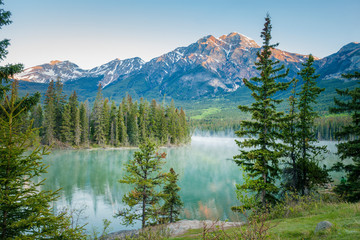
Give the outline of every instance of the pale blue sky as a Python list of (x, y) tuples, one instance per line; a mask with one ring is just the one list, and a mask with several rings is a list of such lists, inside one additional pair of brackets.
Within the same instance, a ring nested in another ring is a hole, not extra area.
[(140, 57), (146, 61), (170, 51), (177, 47), (189, 45), (202, 37), (210, 34), (216, 37), (233, 32), (241, 33), (253, 39), (261, 46), (260, 32), (263, 26), (265, 16), (268, 11), (272, 17), (273, 31), (273, 40), (280, 43), (279, 48), (291, 52), (305, 54), (311, 53), (318, 57), (324, 57), (336, 52), (346, 43), (360, 41), (360, 0), (216, 0), (72, 0), (4, 0), (3, 8), (12, 12), (12, 24), (1, 29), (0, 39), (11, 38), (11, 45), (7, 59), (1, 65), (8, 63), (24, 63), (26, 67), (42, 64), (56, 59), (61, 60), (69, 60), (86, 69), (100, 65), (117, 58), (124, 59), (134, 57)]

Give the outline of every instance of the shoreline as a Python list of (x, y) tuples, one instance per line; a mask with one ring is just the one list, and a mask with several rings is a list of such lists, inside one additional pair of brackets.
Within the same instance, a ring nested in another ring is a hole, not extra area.
[[(212, 228), (216, 228), (214, 227), (218, 226), (221, 228), (227, 228), (241, 226), (245, 224), (245, 222), (230, 222), (226, 221), (206, 220), (181, 220), (176, 222), (167, 224), (166, 228), (169, 232), (171, 237), (175, 237), (184, 234), (189, 230), (194, 229), (202, 229), (203, 227)], [(142, 229), (138, 229), (134, 230), (123, 230), (116, 232), (109, 233), (109, 234), (105, 236), (105, 239), (108, 240), (122, 239), (126, 237), (127, 236), (136, 236), (141, 230)]]

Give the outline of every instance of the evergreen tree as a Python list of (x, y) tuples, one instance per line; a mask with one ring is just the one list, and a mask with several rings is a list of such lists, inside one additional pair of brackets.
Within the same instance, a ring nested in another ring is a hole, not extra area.
[(148, 134), (146, 130), (148, 123), (148, 109), (147, 102), (142, 98), (140, 99), (139, 112), (139, 117), (138, 121), (139, 131), (139, 142), (142, 143), (144, 142), (147, 137), (148, 139)]
[(118, 129), (119, 131), (118, 124), (118, 116), (117, 109), (116, 105), (114, 101), (112, 101), (110, 112), (110, 144), (114, 146), (117, 146), (119, 143), (119, 134)]
[(177, 124), (177, 118), (175, 105), (173, 99), (172, 99), (171, 103), (166, 112), (167, 112), (168, 124), (168, 129), (170, 141), (171, 144), (177, 144), (178, 136), (178, 134), (177, 129), (178, 131)]
[(54, 104), (55, 120), (55, 124), (56, 122), (54, 129), (55, 133), (55, 137), (58, 139), (60, 139), (61, 131), (61, 124), (63, 120), (62, 118), (63, 116), (64, 107), (66, 103), (66, 95), (64, 95), (63, 90), (63, 84), (61, 81), (60, 77), (58, 77), (55, 83), (54, 90)]
[(174, 222), (178, 220), (178, 216), (183, 206), (183, 203), (178, 193), (180, 191), (180, 187), (177, 185), (178, 177), (179, 175), (175, 173), (175, 171), (171, 167), (170, 171), (166, 177), (166, 184), (163, 189), (163, 195), (164, 203), (162, 207), (162, 212), (166, 217), (170, 223)]
[(80, 111), (78, 107), (75, 109), (74, 128), (74, 144), (77, 146), (79, 146), (81, 142), (81, 133), (80, 116)]
[(22, 130), (22, 118), (19, 116), (29, 110), (25, 107), (21, 107), (27, 99), (25, 98), (18, 101), (14, 90), (13, 92), (1, 102), (0, 107), (5, 116), (0, 118), (0, 226), (0, 238), (5, 240), (9, 239), (86, 239), (82, 234), (82, 229), (72, 229), (68, 218), (63, 213), (57, 216), (53, 215), (50, 205), (57, 197), (56, 192), (40, 190), (44, 181), (37, 182), (33, 179), (46, 172), (47, 167), (41, 160), (43, 155), (48, 153), (46, 148), (40, 148), (34, 141), (36, 135), (31, 123), (26, 130)]
[(71, 129), (71, 133), (72, 137), (70, 141), (71, 143), (76, 145), (78, 146), (80, 142), (81, 129), (80, 128), (80, 122), (79, 103), (77, 97), (76, 91), (74, 91), (69, 98), (70, 115)]
[(63, 112), (61, 128), (61, 141), (67, 143), (67, 144), (71, 144), (73, 140), (72, 126), (71, 119), (71, 112), (70, 105), (68, 104), (66, 104)]
[(138, 121), (138, 117), (137, 102), (133, 103), (132, 100), (131, 96), (128, 95), (127, 103), (128, 105), (127, 124), (127, 133), (129, 140), (130, 145), (134, 146), (138, 145), (139, 137)]
[(297, 149), (298, 131), (297, 127), (298, 115), (296, 111), (297, 100), (296, 95), (296, 86), (299, 81), (295, 79), (289, 100), (289, 112), (286, 116), (283, 123), (283, 140), (287, 145), (287, 153), (286, 155), (290, 160), (285, 162), (285, 166), (283, 170), (284, 180), (282, 184), (285, 191), (292, 191), (297, 192), (300, 188), (300, 177), (301, 173), (298, 161)]
[(123, 108), (123, 104), (122, 102), (119, 106), (118, 111), (118, 125), (119, 141), (122, 146), (127, 146), (128, 144), (128, 138), (126, 125), (126, 121), (124, 117)]
[[(355, 202), (360, 200), (360, 87), (352, 89), (341, 90), (337, 89), (337, 93), (342, 97), (348, 97), (348, 101), (341, 100), (336, 97), (334, 100), (336, 107), (331, 108), (329, 112), (336, 113), (350, 113), (352, 120), (350, 124), (343, 127), (340, 131), (335, 134), (338, 139), (346, 139), (347, 141), (342, 142), (337, 145), (337, 153), (340, 157), (341, 161), (334, 165), (334, 170), (341, 171), (345, 171), (347, 180), (344, 178), (335, 188), (335, 192), (340, 194), (348, 201)], [(344, 74), (343, 77), (350, 79), (360, 80), (360, 72), (355, 72), (351, 74)], [(343, 161), (350, 158), (352, 161), (346, 164)]]
[(320, 76), (315, 74), (315, 70), (313, 66), (314, 58), (310, 54), (308, 60), (303, 64), (303, 68), (299, 74), (303, 80), (303, 84), (299, 93), (298, 108), (299, 111), (298, 116), (299, 120), (297, 126), (298, 130), (297, 134), (298, 138), (298, 166), (300, 169), (300, 176), (297, 185), (301, 194), (304, 195), (316, 185), (326, 183), (328, 180), (328, 175), (327, 170), (319, 166), (319, 160), (318, 158), (321, 154), (326, 152), (326, 146), (317, 146), (318, 141), (313, 130), (314, 126), (314, 120), (318, 116), (317, 112), (313, 110), (313, 105), (316, 104), (316, 99), (318, 96), (324, 89), (316, 86), (316, 79)]
[(88, 145), (89, 143), (89, 121), (87, 113), (87, 105), (86, 101), (84, 104), (83, 101), (80, 105), (80, 118), (81, 136), (81, 143), (85, 145)]
[(32, 108), (31, 111), (31, 115), (30, 119), (34, 120), (33, 121), (33, 128), (39, 129), (39, 136), (42, 137), (43, 135), (43, 112), (42, 108), (40, 104), (38, 104)]
[(125, 165), (127, 174), (120, 181), (120, 183), (131, 184), (135, 188), (123, 197), (123, 201), (129, 208), (119, 212), (117, 215), (122, 217), (125, 224), (130, 225), (134, 223), (134, 220), (141, 220), (143, 229), (148, 224), (153, 221), (155, 222), (158, 210), (156, 207), (161, 197), (161, 193), (156, 191), (156, 187), (162, 184), (166, 175), (160, 172), (163, 163), (162, 159), (166, 157), (165, 153), (160, 154), (156, 152), (155, 144), (146, 139), (145, 143), (140, 145), (140, 151), (134, 152), (134, 159), (130, 160), (128, 164)]
[[(55, 93), (54, 82), (55, 81), (51, 80), (48, 87), (47, 91), (45, 95), (45, 104), (44, 129), (45, 133), (44, 136), (44, 143), (48, 145), (52, 145), (55, 142), (56, 138), (55, 125), (56, 127), (56, 120), (55, 105), (56, 107), (55, 100)], [(62, 122), (57, 122), (60, 123)]]
[(103, 132), (104, 130), (105, 137), (105, 142), (110, 139), (110, 134), (111, 130), (110, 123), (110, 113), (109, 100), (110, 99), (106, 98), (103, 103), (102, 114), (102, 125), (104, 129)]
[(101, 145), (105, 144), (106, 139), (105, 137), (104, 126), (104, 122), (103, 117), (104, 119), (103, 108), (103, 99), (101, 90), (102, 90), (101, 84), (99, 84), (98, 91), (94, 104), (91, 118), (92, 122), (91, 126), (93, 134), (93, 139), (97, 144)]
[[(260, 72), (260, 77), (253, 77), (250, 82), (244, 78), (244, 84), (252, 91), (252, 95), (255, 101), (250, 107), (242, 105), (238, 107), (242, 112), (247, 112), (252, 114), (252, 121), (242, 121), (240, 124), (240, 130), (236, 132), (237, 136), (242, 137), (252, 137), (241, 141), (236, 141), (240, 149), (240, 154), (233, 157), (234, 161), (241, 166), (251, 179), (243, 184), (238, 186), (238, 191), (246, 191), (248, 190), (256, 192), (256, 198), (260, 205), (265, 208), (271, 203), (276, 202), (276, 196), (279, 190), (276, 185), (276, 181), (279, 177), (280, 172), (279, 163), (280, 158), (284, 155), (284, 144), (277, 141), (281, 139), (281, 123), (283, 120), (283, 113), (276, 110), (276, 107), (282, 100), (276, 100), (272, 97), (279, 91), (287, 89), (290, 83), (285, 83), (277, 82), (274, 80), (283, 78), (287, 75), (288, 70), (282, 74), (277, 73), (285, 68), (283, 65), (279, 67), (275, 67), (279, 62), (271, 59), (271, 50), (279, 44), (270, 45), (271, 35), (271, 21), (268, 14), (265, 19), (264, 29), (261, 34), (263, 41), (262, 50), (257, 54), (258, 60), (255, 64)], [(252, 148), (250, 151), (243, 148)]]

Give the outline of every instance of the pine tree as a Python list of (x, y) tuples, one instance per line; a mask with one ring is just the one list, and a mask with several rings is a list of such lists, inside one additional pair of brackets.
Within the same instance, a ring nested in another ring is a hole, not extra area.
[(39, 136), (42, 137), (43, 135), (43, 112), (42, 108), (40, 104), (39, 104), (35, 106), (31, 109), (31, 115), (30, 119), (34, 120), (33, 121), (33, 128), (37, 128), (39, 133)]
[(87, 113), (87, 102), (83, 103), (83, 101), (80, 105), (80, 118), (81, 136), (81, 143), (85, 145), (88, 145), (89, 143), (89, 121)]
[(165, 153), (160, 154), (156, 152), (155, 144), (147, 140), (144, 144), (140, 145), (140, 151), (134, 152), (134, 158), (125, 166), (127, 174), (120, 181), (120, 183), (131, 184), (135, 188), (125, 195), (122, 200), (129, 208), (119, 212), (116, 216), (123, 217), (123, 220), (126, 225), (132, 225), (135, 220), (141, 220), (143, 228), (152, 221), (156, 221), (157, 211), (156, 207), (161, 197), (161, 193), (156, 191), (156, 187), (162, 184), (166, 175), (160, 172), (161, 168), (164, 163), (162, 159), (166, 157)]
[(321, 154), (326, 152), (326, 146), (317, 146), (318, 141), (314, 132), (314, 121), (318, 116), (317, 112), (313, 110), (313, 105), (316, 104), (316, 99), (318, 96), (324, 89), (316, 86), (316, 79), (320, 76), (315, 74), (315, 70), (313, 66), (314, 58), (310, 54), (308, 60), (303, 64), (303, 68), (299, 74), (303, 80), (303, 84), (301, 90), (298, 94), (299, 99), (298, 102), (299, 118), (297, 126), (298, 130), (298, 147), (297, 145), (298, 153), (298, 166), (300, 169), (300, 177), (297, 184), (300, 189), (296, 189), (303, 195), (310, 191), (315, 185), (326, 183), (328, 180), (328, 175), (327, 170), (319, 166), (319, 160), (318, 158)]
[[(337, 139), (346, 139), (347, 141), (342, 142), (337, 145), (337, 152), (341, 161), (334, 165), (334, 170), (341, 171), (345, 171), (346, 175), (346, 180), (345, 178), (335, 187), (335, 191), (344, 197), (348, 201), (355, 202), (360, 201), (360, 86), (353, 89), (341, 90), (337, 89), (337, 93), (342, 97), (348, 97), (348, 101), (341, 100), (335, 97), (334, 100), (336, 107), (330, 108), (330, 112), (335, 113), (351, 113), (352, 122), (349, 125), (345, 126), (335, 135)], [(360, 80), (360, 72), (355, 72), (351, 74), (345, 74), (342, 76), (348, 79), (352, 79)], [(343, 160), (351, 158), (352, 162), (345, 164)]]
[(98, 91), (94, 104), (93, 109), (91, 116), (92, 122), (91, 126), (94, 140), (98, 145), (104, 145), (106, 140), (105, 136), (104, 125), (103, 103), (104, 101), (102, 95), (102, 89), (101, 84), (99, 84)]
[(77, 97), (76, 91), (74, 91), (69, 98), (70, 115), (71, 129), (72, 138), (70, 141), (71, 143), (76, 145), (77, 146), (79, 145), (80, 141), (81, 132), (80, 125), (80, 120), (79, 103)]
[(63, 118), (63, 113), (66, 102), (66, 95), (64, 95), (63, 90), (63, 84), (61, 81), (60, 77), (58, 77), (55, 83), (54, 90), (54, 102), (55, 122), (55, 127), (54, 125), (55, 137), (58, 139), (60, 139), (61, 131), (61, 124), (59, 124), (63, 121), (62, 116)]
[(80, 112), (79, 108), (76, 108), (75, 111), (74, 128), (74, 144), (77, 146), (79, 146), (81, 142), (81, 133), (80, 116)]
[(103, 103), (102, 112), (102, 124), (104, 133), (105, 141), (107, 143), (110, 138), (111, 127), (110, 124), (110, 113), (109, 100), (110, 99), (106, 98)]
[(171, 167), (170, 171), (166, 177), (166, 184), (163, 188), (163, 192), (164, 196), (163, 197), (164, 203), (162, 207), (162, 212), (166, 217), (170, 223), (174, 222), (178, 220), (178, 216), (183, 206), (183, 202), (178, 194), (179, 190), (180, 192), (180, 188), (177, 184), (178, 178), (179, 175), (175, 173), (175, 171)]
[(286, 155), (289, 159), (289, 161), (285, 162), (285, 166), (283, 170), (284, 180), (282, 184), (285, 191), (293, 191), (295, 192), (299, 190), (301, 182), (300, 181), (300, 167), (298, 166), (297, 143), (298, 130), (297, 127), (298, 116), (296, 108), (297, 104), (296, 91), (296, 87), (298, 82), (299, 81), (295, 79), (289, 100), (289, 112), (286, 116), (284, 120), (282, 130), (283, 128), (283, 141), (287, 146)]
[(47, 91), (45, 95), (45, 101), (44, 128), (44, 133), (45, 131), (44, 138), (44, 143), (48, 145), (52, 145), (55, 142), (56, 138), (56, 133), (55, 128), (56, 124), (56, 120), (55, 105), (56, 107), (55, 100), (55, 93), (54, 82), (55, 81), (51, 80), (48, 87)]
[(147, 102), (142, 98), (140, 99), (139, 112), (139, 117), (138, 121), (139, 129), (139, 142), (142, 143), (144, 142), (147, 137), (148, 139), (148, 134), (146, 130), (148, 123), (148, 109)]
[(117, 109), (116, 105), (114, 101), (112, 101), (110, 112), (110, 144), (114, 146), (117, 146), (119, 143), (119, 134), (118, 129), (119, 131), (118, 124), (118, 120)]
[(71, 112), (70, 105), (68, 104), (66, 104), (63, 113), (61, 127), (61, 141), (68, 144), (71, 144), (73, 141), (72, 125), (71, 120)]
[(139, 142), (139, 136), (138, 121), (138, 117), (137, 102), (133, 103), (132, 100), (131, 96), (128, 95), (127, 103), (128, 105), (127, 124), (127, 133), (129, 140), (130, 145), (135, 146), (137, 146)]
[(46, 172), (47, 167), (42, 161), (42, 156), (48, 153), (47, 148), (40, 147), (35, 142), (36, 133), (31, 124), (25, 131), (22, 128), (22, 119), (21, 114), (29, 112), (27, 108), (21, 106), (27, 101), (26, 97), (18, 100), (13, 87), (13, 90), (9, 96), (3, 99), (0, 105), (1, 112), (5, 114), (0, 119), (0, 226), (0, 239), (86, 239), (82, 234), (82, 229), (72, 229), (68, 218), (63, 213), (57, 216), (53, 215), (50, 205), (57, 197), (57, 192), (39, 190), (43, 184), (43, 181), (38, 182), (33, 179)]
[[(279, 91), (287, 89), (290, 83), (283, 83), (274, 81), (277, 79), (281, 79), (287, 76), (288, 70), (282, 74), (277, 73), (285, 68), (283, 65), (279, 67), (274, 67), (280, 62), (271, 60), (271, 50), (279, 44), (270, 45), (272, 25), (268, 14), (265, 19), (264, 28), (261, 35), (263, 42), (262, 50), (257, 54), (258, 60), (255, 64), (260, 72), (260, 77), (253, 77), (250, 82), (244, 78), (244, 84), (253, 92), (252, 95), (255, 101), (250, 107), (242, 105), (238, 107), (242, 112), (247, 112), (252, 114), (252, 121), (242, 121), (240, 124), (240, 130), (236, 132), (237, 136), (242, 137), (252, 137), (241, 141), (236, 141), (240, 149), (240, 154), (234, 156), (234, 160), (248, 175), (251, 179), (243, 184), (238, 186), (238, 191), (249, 190), (256, 192), (256, 198), (260, 205), (265, 208), (270, 204), (276, 202), (276, 196), (279, 190), (276, 184), (280, 174), (279, 161), (284, 154), (285, 145), (277, 141), (281, 138), (281, 123), (283, 120), (283, 113), (276, 110), (276, 107), (282, 100), (276, 100), (272, 97)], [(244, 148), (253, 148), (250, 150), (244, 150)]]
[(118, 125), (119, 141), (122, 146), (127, 146), (128, 144), (128, 137), (127, 132), (126, 121), (124, 117), (123, 106), (124, 102), (120, 104), (118, 110)]
[(173, 99), (172, 100), (170, 105), (167, 109), (166, 113), (168, 120), (168, 129), (170, 141), (171, 144), (177, 144), (178, 136), (177, 120), (176, 111), (175, 105)]

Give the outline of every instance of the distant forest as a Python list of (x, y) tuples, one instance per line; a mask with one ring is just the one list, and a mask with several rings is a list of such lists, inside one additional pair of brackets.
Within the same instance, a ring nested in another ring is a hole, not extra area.
[[(234, 132), (240, 129), (240, 124), (241, 120), (234, 118), (226, 119), (222, 119), (214, 118), (216, 119), (207, 118), (205, 119), (192, 119), (190, 122), (190, 128), (193, 129), (194, 134), (207, 135), (227, 136), (232, 137), (236, 136)], [(339, 114), (335, 115), (326, 115), (315, 119), (313, 132), (315, 132), (318, 140), (332, 140), (330, 141), (339, 140), (343, 140), (335, 138), (335, 133), (340, 131), (343, 127), (348, 125), (351, 121), (351, 116), (347, 114)]]
[(176, 145), (186, 143), (190, 141), (190, 133), (184, 110), (175, 108), (174, 101), (168, 107), (158, 103), (154, 100), (150, 102), (140, 98), (140, 102), (134, 101), (130, 95), (127, 95), (118, 106), (107, 98), (103, 99), (101, 85), (99, 86), (96, 98), (94, 102), (91, 110), (88, 102), (79, 102), (75, 90), (68, 99), (63, 93), (61, 80), (50, 82), (46, 93), (43, 106), (39, 104), (31, 109), (30, 118), (34, 127), (39, 128), (38, 132), (40, 140), (43, 144), (50, 145), (57, 147), (90, 147), (111, 146), (115, 147), (122, 146), (137, 146), (145, 141), (145, 139), (150, 139), (160, 145)]

